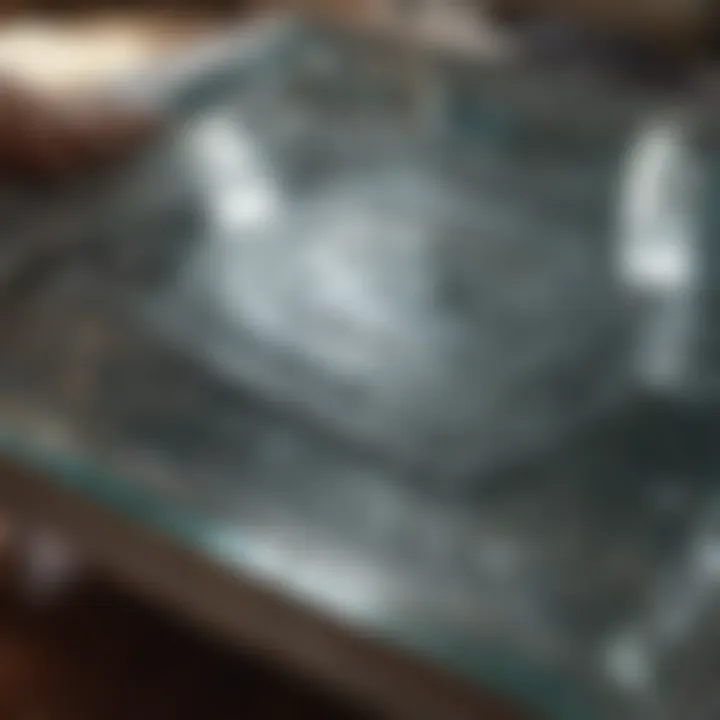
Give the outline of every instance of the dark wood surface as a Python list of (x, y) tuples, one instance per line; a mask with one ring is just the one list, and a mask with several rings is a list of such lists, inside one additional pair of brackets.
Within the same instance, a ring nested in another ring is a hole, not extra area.
[(88, 577), (50, 602), (30, 602), (18, 585), (16, 573), (5, 556), (0, 581), (0, 719), (7, 720), (159, 720), (294, 719), (339, 718), (357, 720), (369, 716), (263, 664), (254, 657), (225, 649), (133, 598), (102, 579)]

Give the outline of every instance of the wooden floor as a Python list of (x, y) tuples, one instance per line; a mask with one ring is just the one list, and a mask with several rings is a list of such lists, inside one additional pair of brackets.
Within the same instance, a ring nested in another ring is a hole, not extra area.
[(257, 659), (245, 657), (216, 646), (103, 581), (94, 579), (81, 582), (61, 599), (40, 605), (22, 599), (10, 572), (2, 572), (0, 582), (0, 720), (231, 720), (321, 720), (325, 718), (360, 719), (360, 713), (296, 681), (261, 666)]

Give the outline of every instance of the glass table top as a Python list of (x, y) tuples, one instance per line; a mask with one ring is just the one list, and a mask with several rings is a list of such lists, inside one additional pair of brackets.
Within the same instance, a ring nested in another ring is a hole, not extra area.
[[(720, 413), (712, 403), (695, 403), (696, 384), (713, 378), (703, 333), (714, 308), (704, 241), (713, 228), (702, 191), (680, 193), (679, 186), (712, 188), (701, 152), (669, 153), (683, 146), (682, 121), (663, 114), (662, 102), (566, 78), (442, 60), (331, 31), (289, 25), (269, 37), (150, 83), (142, 90), (165, 106), (177, 127), (123, 174), (57, 202), (38, 200), (40, 211), (6, 218), (0, 315), (0, 440), (3, 451), (126, 516), (204, 552), (210, 561), (260, 578), (363, 630), (513, 695), (556, 718), (712, 718), (720, 705), (716, 684), (720, 547), (715, 439)], [(628, 177), (654, 162), (677, 184), (627, 199)]]

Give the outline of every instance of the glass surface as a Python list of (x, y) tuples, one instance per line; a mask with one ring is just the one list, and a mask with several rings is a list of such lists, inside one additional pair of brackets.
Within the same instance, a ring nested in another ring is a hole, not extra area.
[[(661, 122), (670, 139), (647, 142), (661, 112), (657, 101), (563, 76), (446, 62), (327, 32), (291, 29), (161, 84), (160, 96), (177, 119), (178, 130), (120, 176), (38, 212), (50, 233), (19, 219), (2, 248), (4, 295), (0, 307), (0, 434), (4, 450), (127, 515), (205, 551), (209, 558), (273, 582), (361, 628), (507, 691), (556, 718), (712, 718), (720, 703), (716, 682), (718, 562), (716, 408), (679, 402), (696, 365), (686, 361), (686, 322), (700, 313), (697, 272), (706, 229), (693, 224), (695, 195), (673, 208), (624, 184), (639, 152), (644, 166), (671, 144), (671, 177), (700, 177), (682, 119)], [(649, 355), (680, 359), (660, 379), (644, 362)], [(652, 222), (676, 229), (653, 244)], [(647, 262), (675, 250), (663, 268)]]

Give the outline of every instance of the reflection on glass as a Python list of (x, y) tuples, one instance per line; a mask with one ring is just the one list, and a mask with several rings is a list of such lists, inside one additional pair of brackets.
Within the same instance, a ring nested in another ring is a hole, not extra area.
[(643, 382), (656, 390), (676, 392), (686, 384), (691, 362), (693, 336), (697, 319), (697, 297), (701, 257), (698, 194), (701, 179), (697, 163), (690, 149), (687, 124), (680, 118), (665, 117), (653, 120), (641, 130), (627, 157), (620, 198), (620, 242), (617, 250), (618, 272), (626, 290), (639, 299), (648, 315), (646, 328), (640, 340), (638, 369)]
[(233, 565), (249, 566), (262, 577), (279, 583), (293, 593), (319, 604), (333, 612), (342, 607), (344, 618), (364, 619), (376, 622), (381, 621), (390, 610), (398, 591), (391, 579), (369, 563), (363, 563), (358, 556), (323, 542), (308, 532), (295, 528), (266, 527), (252, 531), (234, 532), (230, 529), (213, 532), (209, 540), (218, 556)]
[(217, 117), (203, 120), (192, 132), (192, 149), (206, 204), (210, 223), (215, 226), (217, 234), (220, 238), (238, 240), (244, 238), (243, 232), (260, 229), (274, 219), (278, 212), (280, 203), (277, 189), (259, 148), (255, 146), (252, 136), (245, 130), (240, 122), (232, 122), (229, 118)]
[(620, 275), (632, 288), (641, 292), (657, 292), (686, 291), (697, 282), (698, 258), (695, 197), (697, 192), (697, 170), (693, 165), (688, 144), (686, 129), (678, 119), (663, 119), (654, 121), (642, 129), (627, 158), (624, 194), (622, 198), (622, 239), (619, 250)]

